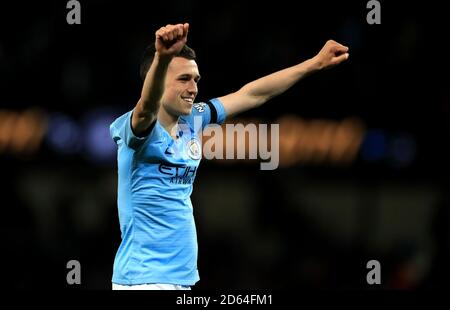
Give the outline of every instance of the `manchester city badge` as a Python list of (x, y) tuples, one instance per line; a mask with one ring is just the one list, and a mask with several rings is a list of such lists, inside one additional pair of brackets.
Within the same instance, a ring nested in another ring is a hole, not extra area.
[(201, 157), (201, 148), (200, 144), (198, 140), (194, 138), (192, 138), (187, 144), (187, 148), (189, 157), (194, 160), (199, 160)]

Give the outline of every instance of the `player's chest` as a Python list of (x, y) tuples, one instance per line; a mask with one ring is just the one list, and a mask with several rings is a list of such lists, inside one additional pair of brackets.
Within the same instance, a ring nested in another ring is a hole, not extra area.
[(164, 163), (176, 165), (198, 166), (202, 156), (202, 149), (200, 141), (197, 136), (187, 136), (181, 137), (176, 140), (167, 135), (160, 135), (158, 140), (151, 143), (147, 144), (141, 155), (145, 158), (146, 161), (150, 161), (154, 163)]

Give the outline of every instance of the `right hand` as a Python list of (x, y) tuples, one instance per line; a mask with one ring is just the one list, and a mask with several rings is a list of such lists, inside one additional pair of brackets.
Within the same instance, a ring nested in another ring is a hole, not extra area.
[(168, 56), (172, 57), (179, 53), (187, 41), (187, 33), (188, 35), (189, 23), (181, 24), (173, 25), (169, 24), (164, 27), (161, 27), (155, 34), (155, 47), (157, 52), (162, 56)]

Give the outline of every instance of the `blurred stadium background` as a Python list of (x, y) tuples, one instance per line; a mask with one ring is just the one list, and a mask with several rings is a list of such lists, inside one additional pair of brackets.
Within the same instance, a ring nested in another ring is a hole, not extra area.
[(443, 49), (444, 23), (439, 6), (418, 6), (408, 3), (381, 1), (381, 25), (367, 25), (367, 1), (302, 3), (282, 0), (269, 4), (238, 1), (169, 1), (121, 1), (81, 1), (81, 25), (67, 25), (66, 1), (9, 4), (0, 10), (0, 152), (3, 266), (3, 280), (12, 288), (71, 288), (66, 282), (66, 263), (74, 258), (82, 263), (82, 289), (109, 289), (114, 256), (120, 240), (116, 201), (116, 148), (109, 136), (108, 126), (114, 118), (133, 108), (140, 94), (139, 64), (144, 47), (153, 42), (155, 29), (168, 23), (187, 22), (191, 24), (188, 44), (196, 50), (202, 78), (198, 100), (202, 101), (234, 91), (248, 81), (302, 61), (316, 54), (327, 39), (332, 38), (350, 47), (350, 61), (336, 68), (311, 76), (258, 110), (246, 112), (234, 122), (280, 123), (280, 168), (273, 171), (259, 171), (259, 161), (202, 161), (192, 195), (199, 238), (199, 267), (201, 279), (196, 288), (354, 288), (373, 289), (366, 281), (366, 262), (376, 258), (382, 265), (382, 288), (429, 288), (448, 287), (450, 233), (448, 159), (450, 97), (449, 93), (447, 52)]

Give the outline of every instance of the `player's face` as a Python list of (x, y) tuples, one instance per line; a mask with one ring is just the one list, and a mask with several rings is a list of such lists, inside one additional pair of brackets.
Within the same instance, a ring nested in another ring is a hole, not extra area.
[(190, 60), (180, 57), (174, 57), (170, 63), (168, 69), (166, 76), (164, 93), (161, 102), (168, 113), (174, 116), (187, 115), (191, 114), (192, 107), (196, 96), (198, 92), (197, 84), (200, 78), (198, 67), (194, 60)]

